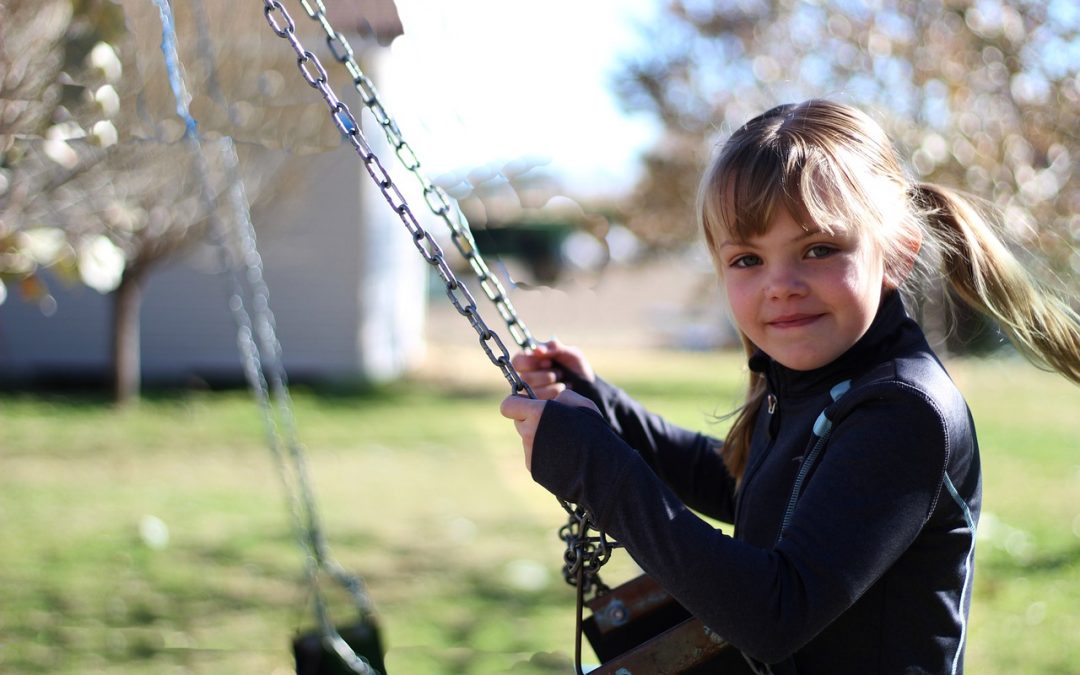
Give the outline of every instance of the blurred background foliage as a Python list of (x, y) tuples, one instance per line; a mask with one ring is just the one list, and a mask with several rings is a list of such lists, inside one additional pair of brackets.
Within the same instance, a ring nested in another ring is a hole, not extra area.
[(627, 110), (648, 112), (663, 121), (666, 134), (646, 159), (649, 170), (628, 211), (631, 227), (657, 245), (679, 244), (696, 236), (691, 210), (697, 182), (712, 145), (752, 116), (779, 103), (815, 97), (839, 98), (868, 110), (897, 141), (917, 178), (960, 188), (987, 199), (1004, 211), (1007, 231), (1025, 247), (1047, 258), (1055, 271), (1075, 277), (1080, 268), (1080, 160), (1077, 142), (1080, 124), (1080, 9), (1070, 0), (882, 0), (860, 1), (733, 0), (723, 2), (679, 0), (664, 3), (661, 19), (643, 28), (653, 49), (628, 57), (615, 85)]
[[(644, 177), (631, 193), (611, 204), (589, 204), (578, 226), (602, 237), (614, 222), (624, 223), (653, 251), (681, 250), (697, 241), (693, 204), (698, 178), (714, 144), (748, 118), (778, 103), (819, 96), (843, 99), (869, 111), (899, 143), (917, 178), (963, 189), (994, 204), (1004, 215), (1000, 226), (1030, 268), (1066, 294), (1074, 294), (1080, 263), (1080, 176), (1077, 140), (1080, 117), (1080, 11), (1072, 0), (724, 0), (662, 0), (653, 21), (641, 26), (644, 49), (625, 55), (612, 85), (628, 112), (656, 117), (665, 131), (644, 159)], [(63, 279), (80, 280), (103, 292), (117, 291), (117, 305), (156, 265), (202, 238), (206, 217), (198, 207), (190, 169), (176, 145), (184, 129), (173, 113), (158, 46), (161, 31), (152, 3), (129, 0), (4, 0), (0, 10), (0, 281), (49, 312), (53, 301), (37, 270), (49, 266)], [(195, 1), (176, 6), (178, 30), (197, 39), (180, 41), (192, 96), (191, 106), (204, 135), (234, 135), (243, 153), (261, 158), (242, 163), (251, 198), (303, 183), (283, 179), (267, 152), (278, 147), (301, 152), (335, 147), (338, 136), (306, 89), (285, 86), (296, 77), (289, 50), (261, 48), (276, 38), (261, 25), (208, 43), (229, 24), (229, 6)], [(929, 325), (942, 324), (940, 334), (978, 335), (980, 326), (951, 328), (939, 310), (930, 310)], [(963, 351), (978, 343), (961, 339), (949, 345)]]
[[(656, 116), (666, 131), (645, 159), (645, 177), (621, 207), (621, 220), (655, 250), (679, 249), (698, 239), (693, 208), (699, 177), (715, 145), (745, 121), (776, 104), (816, 97), (840, 99), (868, 111), (895, 140), (915, 179), (960, 189), (991, 206), (992, 221), (1035, 277), (1063, 296), (1075, 298), (1080, 270), (1080, 48), (1080, 9), (1071, 0), (814, 0), (674, 0), (664, 2), (657, 21), (641, 27), (650, 50), (627, 56), (613, 85), (627, 110)], [(960, 353), (985, 353), (1002, 347), (1004, 338), (990, 321), (952, 302), (938, 279), (928, 279), (915, 295), (921, 322), (939, 349)]]
[(279, 196), (305, 189), (302, 169), (287, 170), (281, 148), (304, 154), (336, 147), (340, 138), (332, 125), (323, 124), (320, 102), (298, 90), (284, 91), (285, 73), (293, 78), (295, 58), (280, 50), (262, 49), (262, 41), (277, 38), (261, 25), (213, 45), (206, 44), (213, 26), (226, 31), (231, 8), (223, 3), (182, 2), (175, 13), (178, 32), (198, 39), (182, 40), (179, 49), (193, 95), (189, 103), (206, 146), (210, 185), (219, 191), (204, 198), (190, 147), (183, 143), (184, 126), (177, 113), (161, 50), (161, 19), (153, 2), (105, 0), (6, 0), (0, 3), (0, 303), (10, 294), (38, 305), (47, 316), (58, 309), (48, 281), (84, 284), (113, 298), (114, 379), (118, 401), (133, 398), (139, 391), (138, 335), (140, 291), (149, 274), (167, 261), (206, 241), (209, 216), (226, 212), (225, 158), (213, 142), (226, 134), (236, 139), (245, 192), (257, 209), (272, 191)]

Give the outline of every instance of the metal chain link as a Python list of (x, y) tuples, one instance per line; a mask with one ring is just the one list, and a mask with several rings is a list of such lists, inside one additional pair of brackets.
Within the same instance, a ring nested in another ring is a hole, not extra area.
[(592, 518), (584, 509), (565, 502), (561, 502), (568, 515), (568, 522), (559, 529), (558, 537), (565, 542), (563, 576), (567, 583), (575, 586), (582, 584), (583, 593), (603, 594), (611, 589), (600, 579), (599, 570), (609, 559), (613, 549), (620, 546), (595, 526)]
[[(371, 178), (410, 234), (418, 251), (443, 280), (449, 300), (458, 312), (467, 318), (479, 336), (481, 346), (489, 358), (503, 373), (515, 394), (525, 391), (530, 398), (537, 398), (512, 365), (504, 343), (483, 321), (471, 294), (449, 268), (442, 250), (429, 232), (421, 226), (402, 194), (360, 130), (359, 123), (346, 104), (339, 99), (328, 82), (328, 75), (318, 58), (306, 48), (297, 36), (295, 22), (279, 0), (264, 0), (264, 13), (269, 25), (276, 35), (288, 41), (296, 54), (298, 67), (304, 80), (321, 94), (338, 129), (356, 150)], [(373, 84), (356, 63), (353, 50), (344, 35), (334, 29), (327, 16), (322, 0), (315, 0), (314, 6), (306, 0), (300, 0), (305, 12), (322, 27), (327, 36), (327, 44), (334, 58), (345, 65), (362, 100), (383, 128), (401, 163), (421, 183), (425, 200), (433, 213), (443, 219), (451, 231), (451, 240), (470, 264), (487, 296), (495, 305), (518, 345), (524, 349), (534, 348), (536, 343), (514, 309), (498, 278), (492, 274), (478, 251), (463, 215), (455, 222), (450, 198), (420, 172), (420, 162), (380, 100)], [(558, 500), (570, 517), (567, 525), (560, 529), (560, 536), (566, 543), (564, 578), (578, 589), (578, 639), (576, 665), (580, 673), (581, 601), (586, 590), (603, 592), (608, 589), (599, 579), (598, 570), (606, 563), (615, 544), (600, 530), (595, 538), (588, 533), (594, 528), (587, 512), (562, 500)], [(275, 17), (279, 13), (284, 26)]]
[[(229, 304), (238, 328), (238, 340), (245, 362), (245, 372), (250, 383), (255, 383), (256, 397), (262, 409), (283, 482), (292, 488), (291, 501), (302, 504), (302, 543), (308, 557), (308, 573), (313, 592), (316, 615), (323, 640), (352, 672), (362, 675), (379, 675), (377, 671), (344, 640), (334, 626), (325, 600), (318, 587), (318, 573), (324, 571), (349, 594), (360, 613), (366, 617), (373, 615), (374, 609), (360, 577), (350, 573), (331, 556), (319, 519), (304, 453), (298, 439), (282, 356), (282, 348), (276, 334), (274, 317), (269, 305), (269, 290), (264, 277), (261, 257), (258, 253), (249, 205), (238, 170), (238, 161), (232, 139), (226, 136), (221, 139), (228, 176), (230, 204), (234, 217), (231, 241), (222, 242), (222, 255), (227, 257), (231, 250), (238, 260), (228, 265), (233, 289)], [(245, 308), (245, 296), (253, 307), (254, 323)], [(289, 480), (289, 463), (285, 461), (282, 444), (288, 449), (292, 475)], [(271, 401), (276, 404), (277, 414), (276, 422), (270, 409)], [(283, 431), (275, 433), (279, 424)]]
[[(175, 42), (175, 28), (171, 8), (165, 0), (153, 0), (159, 9), (163, 30), (162, 48), (178, 114), (185, 122), (184, 139), (193, 156), (201, 205), (207, 216), (224, 268), (229, 271), (230, 295), (228, 304), (237, 327), (237, 342), (244, 374), (262, 414), (264, 431), (289, 503), (294, 532), (305, 555), (305, 565), (323, 641), (334, 651), (345, 666), (358, 675), (379, 675), (378, 671), (354, 651), (334, 627), (318, 584), (320, 570), (324, 571), (347, 591), (363, 616), (371, 616), (373, 608), (360, 578), (349, 573), (331, 558), (321, 528), (304, 456), (296, 431), (282, 359), (281, 345), (277, 339), (260, 257), (257, 250), (249, 205), (239, 173), (235, 146), (229, 136), (222, 137), (221, 142), (234, 227), (227, 228), (217, 213), (207, 160), (194, 118), (188, 108), (189, 95), (184, 82)], [(255, 321), (246, 309), (245, 298), (255, 307)], [(287, 461), (283, 446), (288, 448), (291, 462)]]
[[(230, 206), (234, 216), (234, 240), (227, 244), (239, 259), (231, 268), (241, 284), (233, 284), (236, 290), (246, 286), (246, 295), (253, 309), (254, 321), (240, 317), (240, 325), (253, 325), (258, 339), (257, 352), (265, 368), (258, 371), (269, 383), (286, 446), (289, 451), (297, 478), (296, 482), (307, 514), (309, 544), (316, 562), (351, 595), (362, 613), (371, 613), (373, 608), (359, 577), (349, 573), (332, 558), (319, 520), (307, 464), (297, 430), (283, 359), (283, 349), (276, 332), (276, 321), (269, 302), (269, 291), (263, 271), (262, 260), (257, 248), (255, 231), (250, 215), (250, 206), (239, 172), (238, 159), (232, 138), (225, 136), (220, 139), (229, 188)], [(246, 314), (243, 296), (235, 291), (229, 305), (235, 313)], [(244, 271), (243, 275), (238, 274), (241, 265)]]
[(333, 122), (359, 155), (368, 173), (392, 209), (409, 232), (419, 253), (436, 271), (445, 284), (447, 294), (456, 310), (467, 319), (478, 335), (480, 344), (489, 359), (503, 374), (511, 386), (513, 393), (527, 392), (530, 398), (536, 398), (531, 389), (512, 366), (509, 353), (501, 338), (489, 328), (480, 315), (472, 295), (450, 270), (442, 250), (431, 234), (421, 226), (402, 194), (360, 130), (358, 122), (345, 103), (338, 98), (329, 84), (326, 71), (317, 57), (305, 48), (297, 36), (295, 23), (279, 0), (264, 0), (264, 15), (275, 34), (289, 42), (297, 56), (297, 64), (302, 76), (311, 87), (319, 91), (327, 105)]
[[(476, 245), (467, 220), (455, 203), (442, 189), (434, 185), (421, 170), (421, 161), (406, 140), (393, 116), (389, 112), (380, 97), (374, 83), (364, 72), (355, 58), (355, 52), (345, 35), (335, 29), (328, 17), (323, 0), (299, 0), (308, 17), (320, 26), (325, 34), (327, 45), (333, 57), (346, 68), (363, 103), (383, 129), (402, 166), (415, 176), (423, 191), (424, 198), (433, 214), (442, 219), (451, 233), (451, 241), (473, 269), (479, 285), (496, 308), (513, 338), (522, 349), (534, 349), (536, 343), (524, 322), (519, 317), (498, 277), (492, 273)], [(617, 545), (598, 531), (602, 546), (578, 537), (577, 532), (586, 535), (591, 525), (581, 514), (575, 515), (572, 509), (567, 509), (570, 514), (567, 525), (560, 529), (559, 535), (568, 545), (563, 573), (568, 583), (575, 585), (577, 564), (585, 566), (587, 587), (606, 588), (595, 575), (610, 555), (610, 548)], [(452, 303), (461, 311), (461, 307), (451, 298)]]
[(373, 82), (362, 70), (355, 57), (355, 52), (345, 35), (335, 29), (328, 18), (323, 0), (299, 0), (308, 16), (324, 30), (328, 47), (334, 59), (344, 65), (362, 102), (371, 112), (374, 118), (383, 129), (387, 139), (403, 167), (415, 177), (421, 188), (424, 199), (433, 214), (443, 220), (450, 232), (451, 241), (462, 256), (471, 266), (484, 293), (495, 306), (511, 335), (521, 349), (533, 349), (536, 345), (533, 336), (519, 317), (497, 275), (493, 274), (477, 247), (468, 222), (464, 215), (443, 189), (433, 184), (421, 170), (421, 162), (402, 134), (397, 123), (385, 107)]

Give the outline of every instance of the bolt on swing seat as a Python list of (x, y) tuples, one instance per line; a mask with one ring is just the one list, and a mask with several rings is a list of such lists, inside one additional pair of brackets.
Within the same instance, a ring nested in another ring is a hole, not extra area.
[(739, 675), (752, 673), (741, 653), (706, 627), (649, 576), (641, 575), (585, 602), (591, 614), (583, 623), (582, 629), (602, 666), (591, 671), (595, 675), (703, 675), (708, 674)]
[(648, 575), (642, 575), (584, 603), (592, 614), (583, 621), (583, 630), (597, 657), (605, 663), (670, 629), (689, 618), (690, 614)]

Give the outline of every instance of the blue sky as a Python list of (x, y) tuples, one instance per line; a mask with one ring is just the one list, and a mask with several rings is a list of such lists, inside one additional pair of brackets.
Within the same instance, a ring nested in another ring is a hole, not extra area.
[(576, 192), (611, 192), (630, 186), (637, 175), (635, 157), (655, 139), (658, 127), (652, 121), (622, 115), (611, 92), (610, 75), (620, 54), (632, 51), (637, 43), (636, 21), (644, 21), (654, 10), (656, 0), (554, 0), (542, 3), (495, 0), (465, 0), (450, 3), (433, 0), (397, 0), (406, 35), (395, 40), (381, 70), (387, 79), (376, 83), (387, 104), (430, 174), (437, 175), (483, 165), (499, 166), (515, 160), (545, 162), (548, 170), (559, 175)]

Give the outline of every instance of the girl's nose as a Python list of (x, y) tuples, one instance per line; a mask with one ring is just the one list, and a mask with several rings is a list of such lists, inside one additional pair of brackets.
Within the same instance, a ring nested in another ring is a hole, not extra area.
[(807, 286), (805, 282), (793, 267), (788, 265), (776, 265), (770, 272), (766, 281), (765, 294), (770, 299), (784, 299), (804, 295), (807, 291)]

